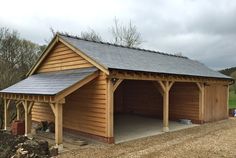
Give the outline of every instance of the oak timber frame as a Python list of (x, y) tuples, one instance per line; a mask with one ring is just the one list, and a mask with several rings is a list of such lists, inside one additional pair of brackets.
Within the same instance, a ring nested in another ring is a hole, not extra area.
[[(113, 143), (114, 141), (114, 92), (124, 80), (138, 80), (151, 81), (161, 94), (163, 98), (163, 131), (168, 132), (169, 130), (169, 93), (171, 88), (175, 82), (188, 82), (195, 83), (199, 90), (199, 120), (203, 122), (204, 108), (204, 98), (205, 84), (210, 83), (219, 83), (227, 85), (229, 84), (229, 81), (221, 79), (207, 78), (187, 76), (177, 75), (171, 75), (154, 73), (144, 72), (139, 72), (119, 70), (110, 70), (108, 75), (104, 74), (107, 78), (107, 96), (106, 94), (107, 100), (107, 137), (111, 140), (108, 142)], [(25, 135), (29, 135), (31, 126), (31, 110), (35, 102), (47, 103), (51, 108), (55, 117), (55, 142), (57, 146), (62, 146), (63, 140), (63, 105), (65, 102), (65, 97), (97, 77), (99, 73), (96, 72), (85, 79), (77, 83), (73, 86), (56, 95), (46, 95), (24, 94), (18, 94), (0, 93), (0, 97), (4, 98), (4, 114), (5, 118), (4, 130), (7, 126), (8, 107), (9, 109), (10, 101), (12, 100), (16, 101), (17, 113), (17, 119), (19, 119), (19, 105), (22, 104), (25, 110)]]
[(169, 92), (171, 88), (175, 82), (186, 82), (195, 83), (197, 86), (199, 90), (199, 117), (200, 123), (203, 123), (204, 111), (204, 89), (206, 83), (221, 83), (227, 85), (231, 84), (229, 83), (231, 82), (221, 79), (210, 78), (202, 77), (198, 77), (179, 75), (171, 75), (145, 72), (125, 71), (123, 70), (111, 70), (108, 77), (107, 82), (107, 89), (108, 111), (108, 137), (115, 139), (114, 138), (114, 123), (113, 125), (114, 117), (114, 93), (117, 88), (122, 82), (124, 80), (138, 80), (153, 81), (153, 84), (158, 90), (161, 94), (163, 98), (163, 131), (168, 133), (169, 129)]
[(61, 147), (63, 147), (63, 105), (65, 102), (65, 97), (72, 93), (84, 85), (91, 81), (97, 77), (98, 77), (98, 72), (94, 72), (94, 73), (88, 76), (84, 79), (78, 82), (72, 86), (67, 88), (61, 92), (55, 95), (45, 95), (25, 94), (18, 94), (4, 93), (0, 93), (0, 97), (4, 99), (4, 129), (7, 130), (8, 122), (8, 115), (9, 117), (8, 111), (11, 100), (16, 101), (17, 119), (18, 121), (20, 118), (20, 114), (19, 105), (22, 104), (24, 108), (25, 114), (25, 136), (28, 136), (31, 132), (31, 122), (32, 117), (31, 112), (33, 105), (36, 102), (46, 103), (49, 104), (54, 114), (55, 118), (55, 140), (56, 146)]
[(63, 122), (62, 124), (63, 117), (63, 113), (62, 115), (63, 109), (63, 104), (65, 103), (65, 99), (61, 99), (60, 101), (56, 101), (54, 96), (39, 96), (35, 95), (31, 96), (31, 95), (11, 94), (0, 94), (1, 97), (4, 98), (4, 130), (7, 130), (8, 124), (8, 116), (9, 116), (8, 112), (9, 106), (11, 101), (15, 101), (16, 108), (17, 112), (17, 120), (21, 119), (20, 118), (20, 112), (19, 108), (20, 104), (22, 104), (24, 109), (25, 119), (24, 117), (25, 123), (25, 136), (29, 136), (31, 134), (32, 118), (31, 111), (33, 106), (35, 102), (40, 102), (49, 104), (52, 109), (53, 112), (55, 117), (55, 142), (57, 146), (62, 146), (63, 140)]

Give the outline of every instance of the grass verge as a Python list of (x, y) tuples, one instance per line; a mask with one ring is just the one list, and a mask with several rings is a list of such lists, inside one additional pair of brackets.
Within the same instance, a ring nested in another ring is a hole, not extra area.
[(229, 108), (236, 108), (236, 93), (235, 95), (234, 91), (230, 91), (229, 98)]

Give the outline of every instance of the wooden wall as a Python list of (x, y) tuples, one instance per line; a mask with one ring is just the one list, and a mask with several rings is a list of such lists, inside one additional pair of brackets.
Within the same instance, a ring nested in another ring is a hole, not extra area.
[(38, 122), (45, 121), (52, 122), (50, 121), (54, 122), (55, 118), (54, 120), (54, 115), (51, 108), (49, 104), (45, 103), (43, 103), (35, 102), (32, 108), (32, 120)]
[(107, 122), (107, 116), (106, 111), (107, 109), (106, 104), (107, 106), (106, 91), (106, 77), (102, 72), (99, 77), (95, 80), (88, 84), (82, 87), (67, 97), (66, 98), (66, 103), (64, 107), (64, 124), (63, 122), (64, 127), (75, 130), (92, 134), (105, 137), (107, 134), (107, 130), (106, 126)]
[(114, 96), (114, 106), (115, 112), (122, 113), (130, 113), (144, 115), (162, 118), (163, 109), (162, 102), (162, 97), (157, 88), (155, 88), (155, 87), (151, 81), (144, 81), (128, 80), (124, 80), (119, 86), (116, 90)]
[(47, 56), (46, 58), (37, 69), (37, 73), (48, 72), (73, 69), (92, 67), (94, 66), (91, 64), (69, 48), (60, 42), (58, 42), (53, 49)]
[(204, 121), (207, 122), (216, 121), (228, 118), (228, 107), (227, 109), (228, 102), (227, 104), (228, 100), (227, 97), (228, 89), (227, 85), (213, 84), (209, 84), (205, 86), (205, 98), (204, 117)]
[[(63, 106), (63, 127), (66, 128), (95, 135), (99, 136), (106, 137), (107, 133), (107, 129), (106, 127), (107, 121), (106, 106), (107, 102), (106, 95), (106, 76), (101, 72), (98, 78), (89, 83), (81, 88), (70, 95), (66, 97), (66, 102)], [(35, 103), (32, 109), (32, 120), (37, 122), (44, 121), (54, 121), (54, 116), (52, 110), (48, 104), (39, 103)]]
[(174, 83), (170, 91), (169, 110), (169, 115), (171, 120), (185, 119), (189, 119), (193, 121), (194, 122), (198, 122), (199, 120), (199, 91), (197, 85), (194, 83)]
[[(106, 126), (107, 122), (107, 106), (106, 90), (107, 92), (106, 78), (105, 74), (101, 72), (98, 78), (87, 84), (82, 87), (70, 95), (66, 97), (66, 102), (63, 106), (63, 127), (66, 128), (95, 135), (104, 137), (107, 136), (107, 130)], [(89, 67), (94, 67), (91, 64), (69, 48), (60, 42), (59, 41), (38, 68), (36, 73), (50, 72), (55, 71), (84, 68)], [(39, 103), (35, 103), (32, 109), (32, 120), (37, 122), (44, 121), (54, 121), (54, 116), (50, 106), (47, 104)]]

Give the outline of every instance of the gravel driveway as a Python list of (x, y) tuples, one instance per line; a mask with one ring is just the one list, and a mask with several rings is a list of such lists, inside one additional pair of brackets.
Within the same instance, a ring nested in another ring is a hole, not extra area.
[(209, 157), (236, 157), (236, 118), (230, 118), (230, 119), (217, 122), (213, 123), (210, 123), (195, 127), (174, 132), (167, 133), (155, 136), (140, 139), (123, 143), (116, 145), (111, 145), (101, 144), (97, 143), (88, 145), (80, 148), (76, 150), (61, 154), (59, 158), (82, 158), (84, 157), (89, 158), (118, 157), (130, 157), (134, 158), (143, 157), (153, 158), (160, 157), (170, 158), (175, 157), (182, 157), (186, 158), (193, 157), (200, 157), (204, 158)]

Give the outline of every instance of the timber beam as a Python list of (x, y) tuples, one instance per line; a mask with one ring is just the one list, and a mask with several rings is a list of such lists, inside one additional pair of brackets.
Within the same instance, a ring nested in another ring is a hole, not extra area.
[(115, 91), (121, 83), (122, 83), (123, 79), (111, 79), (116, 81), (113, 82), (113, 89), (112, 87), (114, 93)]
[(147, 80), (154, 81), (161, 80), (165, 80), (177, 82), (204, 82), (219, 83), (226, 84), (228, 85), (231, 81), (229, 80), (213, 78), (205, 77), (190, 76), (184, 75), (177, 75), (165, 74), (146, 72), (139, 72), (131, 71), (115, 70), (111, 70), (110, 73), (109, 78), (125, 79), (134, 80)]
[(154, 86), (163, 97), (164, 93), (163, 89), (158, 82), (154, 81), (152, 82)]
[(47, 103), (52, 102), (56, 102), (55, 97), (56, 96), (46, 95), (41, 95), (21, 94), (5, 93), (0, 93), (0, 97), (1, 97), (8, 100), (23, 101), (38, 102), (42, 102)]

